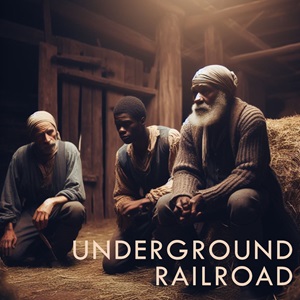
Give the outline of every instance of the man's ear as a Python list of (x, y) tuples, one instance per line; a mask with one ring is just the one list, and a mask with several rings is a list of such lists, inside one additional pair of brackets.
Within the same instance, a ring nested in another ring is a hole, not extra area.
[(146, 121), (146, 117), (142, 117), (140, 121), (142, 125), (143, 124), (144, 125)]

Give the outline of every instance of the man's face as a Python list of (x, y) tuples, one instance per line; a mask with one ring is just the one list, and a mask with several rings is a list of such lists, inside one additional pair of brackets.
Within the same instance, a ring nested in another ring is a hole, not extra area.
[(129, 144), (134, 142), (138, 140), (140, 136), (142, 129), (144, 126), (144, 121), (143, 117), (139, 122), (126, 113), (121, 113), (123, 114), (115, 115), (114, 117), (115, 121), (115, 125), (120, 137), (125, 144)]
[(190, 119), (193, 124), (199, 126), (208, 126), (217, 123), (222, 117), (226, 109), (227, 102), (225, 94), (221, 91), (207, 84), (199, 84), (201, 85), (196, 85), (192, 87), (193, 99), (194, 103), (192, 107), (192, 114)]
[(34, 130), (33, 135), (33, 141), (37, 146), (40, 151), (44, 153), (49, 153), (52, 151), (53, 147), (55, 147), (57, 139), (57, 131), (53, 125), (51, 123), (47, 122), (42, 122), (38, 124)]

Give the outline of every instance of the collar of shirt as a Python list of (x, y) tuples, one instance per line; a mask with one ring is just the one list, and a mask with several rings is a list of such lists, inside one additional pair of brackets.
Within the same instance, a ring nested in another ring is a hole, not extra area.
[(149, 131), (149, 139), (148, 148), (142, 161), (139, 158), (138, 160), (134, 154), (132, 144), (128, 144), (127, 151), (131, 159), (134, 166), (139, 169), (143, 171), (146, 171), (149, 167), (154, 151), (157, 139), (160, 134), (160, 132), (157, 125), (154, 125), (147, 127)]

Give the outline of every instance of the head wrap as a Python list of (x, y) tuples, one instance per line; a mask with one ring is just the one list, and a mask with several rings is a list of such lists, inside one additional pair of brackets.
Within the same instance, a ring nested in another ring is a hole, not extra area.
[(210, 65), (205, 67), (198, 70), (195, 74), (192, 80), (192, 86), (202, 84), (210, 84), (221, 90), (225, 92), (225, 94), (230, 96), (234, 96), (238, 82), (237, 76), (231, 71), (225, 67), (221, 65)]
[(139, 98), (131, 96), (126, 96), (122, 98), (121, 98), (114, 108), (113, 112), (115, 116), (124, 113), (126, 113), (130, 115), (134, 119), (139, 121), (142, 117), (146, 117), (146, 110), (145, 106), (141, 100)]
[[(43, 122), (49, 122), (56, 130), (57, 132), (57, 127), (56, 122), (54, 118), (51, 114), (46, 111), (36, 111), (36, 112), (29, 116), (29, 117), (27, 120), (27, 126), (29, 133), (30, 138), (33, 139), (33, 135), (37, 125)], [(59, 134), (58, 132), (58, 139), (60, 139)]]

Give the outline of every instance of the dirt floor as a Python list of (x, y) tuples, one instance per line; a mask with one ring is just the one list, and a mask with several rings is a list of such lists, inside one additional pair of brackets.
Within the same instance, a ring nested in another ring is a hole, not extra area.
[(93, 258), (92, 249), (92, 242), (95, 241), (104, 249), (106, 249), (106, 244), (113, 232), (115, 224), (115, 220), (106, 220), (98, 224), (90, 224), (84, 225), (77, 240), (76, 252), (78, 256), (84, 256), (84, 244), (87, 240), (89, 244), (89, 251), (87, 257), (82, 260), (76, 260), (71, 252), (70, 256), (73, 260), (73, 264), (68, 267), (57, 266), (50, 268), (7, 268), (0, 261), (0, 300), (15, 300), (20, 299), (29, 300), (48, 300), (52, 299), (61, 300), (79, 300), (109, 299), (136, 300), (140, 299), (151, 300), (159, 299), (168, 300), (191, 300), (195, 299), (212, 300), (221, 300), (226, 299), (231, 300), (240, 299), (237, 287), (229, 282), (227, 286), (222, 286), (205, 294), (196, 293), (191, 295), (184, 292), (185, 285), (181, 282), (173, 286), (162, 287), (158, 286), (154, 286), (151, 282), (155, 275), (155, 267), (140, 267), (128, 273), (112, 276), (104, 273), (102, 267), (102, 259), (103, 255), (98, 252), (96, 259)]

